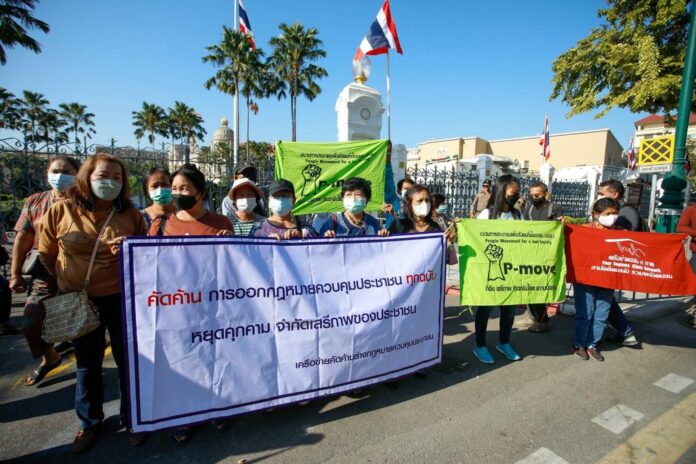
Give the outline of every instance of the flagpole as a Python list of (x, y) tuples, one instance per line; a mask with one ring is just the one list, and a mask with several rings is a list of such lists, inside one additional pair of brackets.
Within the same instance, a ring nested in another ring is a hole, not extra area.
[(391, 140), (391, 112), (390, 108), (391, 98), (390, 73), (390, 54), (387, 50), (386, 57), (386, 78), (387, 100), (387, 122), (388, 140)]
[[(239, 107), (238, 84), (234, 94), (233, 124), (234, 127), (233, 132), (233, 161), (235, 169), (237, 169), (239, 162)], [(239, 31), (239, 22), (238, 13), (239, 9), (238, 4), (238, 0), (234, 0), (234, 30)]]

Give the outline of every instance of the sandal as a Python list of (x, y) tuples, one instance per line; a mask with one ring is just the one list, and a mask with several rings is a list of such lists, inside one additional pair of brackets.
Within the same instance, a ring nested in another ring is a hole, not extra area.
[(40, 366), (25, 377), (24, 382), (25, 386), (33, 386), (45, 378), (48, 373), (59, 366), (62, 362), (62, 358), (61, 358), (53, 364), (49, 365)]
[(182, 445), (189, 441), (192, 434), (192, 427), (181, 427), (176, 429), (175, 429), (172, 435), (172, 438), (177, 445)]

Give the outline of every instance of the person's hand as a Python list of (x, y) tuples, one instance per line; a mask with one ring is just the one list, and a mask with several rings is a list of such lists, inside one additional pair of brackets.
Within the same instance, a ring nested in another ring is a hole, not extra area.
[(222, 229), (217, 232), (216, 236), (233, 236), (234, 234), (234, 232), (230, 230)]
[(336, 236), (336, 232), (333, 230), (329, 230), (325, 232), (324, 237), (329, 238), (335, 238)]
[(126, 237), (124, 236), (120, 236), (106, 242), (107, 244), (110, 248), (111, 253), (114, 255), (118, 255), (119, 253), (120, 248), (121, 244), (125, 241)]
[(301, 232), (297, 229), (290, 229), (285, 232), (282, 238), (286, 240), (300, 238), (301, 236)]
[(277, 233), (272, 233), (274, 234), (269, 234), (268, 238), (272, 238), (278, 241), (282, 240), (282, 236), (281, 235)]
[(456, 241), (457, 237), (457, 233), (455, 228), (453, 227), (449, 227), (445, 232), (445, 236), (447, 239), (449, 243), (453, 243)]
[(22, 276), (13, 276), (10, 281), (9, 286), (12, 292), (17, 293), (24, 293), (27, 289), (26, 282)]
[(383, 237), (387, 237), (390, 235), (389, 230), (385, 229), (380, 229), (377, 234), (378, 236)]
[(394, 214), (394, 210), (393, 205), (389, 203), (386, 203), (382, 205), (381, 210), (384, 212), (393, 216)]

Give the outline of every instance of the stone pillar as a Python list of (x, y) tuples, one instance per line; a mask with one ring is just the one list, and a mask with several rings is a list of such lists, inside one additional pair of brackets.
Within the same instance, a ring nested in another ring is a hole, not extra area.
[(548, 162), (544, 162), (541, 166), (540, 171), (540, 175), (541, 181), (547, 185), (550, 191), (552, 190), (552, 186), (553, 178), (555, 172), (555, 168)]
[(483, 181), (490, 177), (493, 164), (492, 158), (488, 155), (479, 155), (477, 161), (477, 169), (479, 176), (479, 181), (478, 190), (481, 190)]
[(355, 82), (346, 86), (338, 96), (335, 107), (337, 115), (338, 141), (365, 140), (375, 140), (380, 138), (384, 109), (380, 93), (376, 90), (361, 83)]

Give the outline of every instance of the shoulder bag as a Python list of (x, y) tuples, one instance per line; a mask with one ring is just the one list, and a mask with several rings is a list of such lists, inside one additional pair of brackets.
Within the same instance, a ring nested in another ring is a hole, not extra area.
[(46, 313), (42, 334), (42, 339), (48, 343), (57, 343), (76, 339), (91, 332), (100, 326), (98, 310), (90, 301), (87, 291), (90, 282), (92, 270), (101, 238), (115, 211), (112, 210), (101, 229), (96, 239), (84, 283), (84, 287), (81, 291), (68, 293), (43, 300)]

